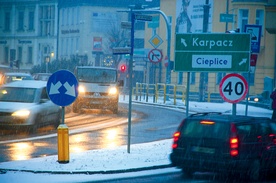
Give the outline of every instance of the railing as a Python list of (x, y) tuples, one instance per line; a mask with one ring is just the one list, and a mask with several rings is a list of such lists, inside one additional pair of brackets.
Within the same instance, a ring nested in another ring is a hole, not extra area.
[(140, 101), (142, 100), (142, 96), (147, 103), (150, 96), (151, 97), (153, 98), (153, 103), (155, 103), (159, 98), (163, 98), (163, 103), (166, 103), (166, 100), (169, 98), (173, 98), (174, 100), (174, 105), (176, 105), (176, 99), (180, 99), (179, 98), (183, 101), (181, 102), (185, 102), (186, 90), (186, 86), (184, 85), (165, 84), (161, 83), (153, 84), (140, 83), (136, 83), (136, 87), (133, 88), (133, 94), (135, 97), (135, 99)]
[[(150, 102), (157, 103), (166, 103), (166, 101), (173, 100), (173, 104), (176, 105), (177, 99), (178, 99), (186, 105), (186, 85), (167, 84), (161, 83), (154, 84), (140, 83), (136, 83), (135, 88), (134, 86), (132, 90), (133, 100), (149, 102), (150, 99), (151, 101)], [(225, 102), (222, 98), (219, 93), (217, 93), (205, 92), (204, 97), (204, 101), (207, 102)], [(199, 93), (196, 91), (189, 91), (189, 101), (199, 101)], [(125, 95), (127, 95), (127, 88), (122, 88), (121, 91), (121, 95), (122, 93), (125, 100)]]

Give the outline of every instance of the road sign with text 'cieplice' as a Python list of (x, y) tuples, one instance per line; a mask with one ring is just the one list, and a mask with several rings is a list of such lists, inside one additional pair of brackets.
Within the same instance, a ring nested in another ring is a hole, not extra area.
[(250, 34), (245, 33), (233, 34), (225, 34), (227, 33), (215, 34), (204, 33), (200, 34), (176, 34), (175, 49), (175, 71), (200, 72), (248, 72), (250, 67), (248, 66), (250, 65), (251, 41)]

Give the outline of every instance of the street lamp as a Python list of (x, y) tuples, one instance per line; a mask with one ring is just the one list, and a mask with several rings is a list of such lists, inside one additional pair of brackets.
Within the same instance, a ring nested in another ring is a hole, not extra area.
[(50, 61), (50, 57), (48, 56), (45, 57), (46, 65), (46, 73), (48, 73), (48, 64)]

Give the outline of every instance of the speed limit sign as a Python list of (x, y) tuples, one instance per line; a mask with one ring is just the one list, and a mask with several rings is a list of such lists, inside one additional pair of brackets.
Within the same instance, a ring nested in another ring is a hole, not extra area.
[(225, 76), (221, 81), (219, 87), (220, 94), (224, 100), (230, 103), (237, 103), (245, 98), (248, 91), (248, 84), (244, 77), (238, 74), (236, 74), (232, 73)]

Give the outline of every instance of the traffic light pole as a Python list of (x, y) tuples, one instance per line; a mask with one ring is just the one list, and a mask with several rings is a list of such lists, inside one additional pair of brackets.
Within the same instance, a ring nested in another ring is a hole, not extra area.
[(141, 10), (135, 10), (135, 9), (131, 11), (135, 12), (149, 14), (161, 14), (164, 19), (166, 24), (167, 32), (167, 49), (168, 65), (166, 71), (166, 84), (170, 84), (171, 82), (171, 64), (170, 60), (171, 50), (171, 25), (168, 18), (164, 12), (160, 10), (145, 9)]

